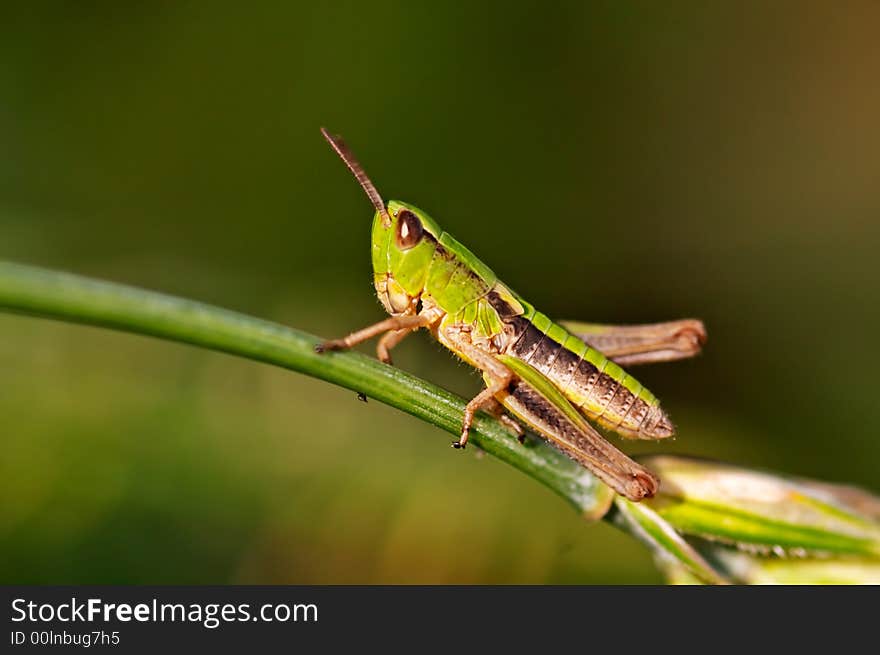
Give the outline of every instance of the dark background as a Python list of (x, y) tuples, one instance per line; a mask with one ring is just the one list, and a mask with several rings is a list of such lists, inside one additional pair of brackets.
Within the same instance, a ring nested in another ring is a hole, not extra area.
[[(647, 368), (637, 374), (662, 400), (680, 429), (677, 440), (630, 450), (697, 454), (798, 474), (880, 488), (876, 375), (880, 359), (880, 220), (880, 52), (878, 3), (609, 3), (338, 3), (243, 7), (238, 3), (61, 3), (0, 10), (0, 258), (58, 268), (193, 297), (333, 337), (382, 318), (370, 284), (369, 204), (317, 132), (322, 124), (345, 135), (383, 194), (418, 204), (488, 263), (505, 281), (550, 315), (614, 323), (702, 317), (711, 333), (705, 355), (693, 361)], [(0, 581), (24, 583), (614, 583), (660, 581), (645, 550), (604, 524), (586, 525), (555, 496), (501, 463), (454, 452), (438, 429), (320, 382), (246, 361), (153, 340), (20, 317), (0, 316)], [(397, 364), (463, 394), (473, 394), (480, 381), (423, 335), (400, 347)]]

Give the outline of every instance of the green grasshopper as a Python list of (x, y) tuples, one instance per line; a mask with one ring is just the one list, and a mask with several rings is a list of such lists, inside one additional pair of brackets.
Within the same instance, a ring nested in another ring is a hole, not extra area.
[(376, 210), (372, 227), (372, 260), (377, 296), (391, 317), (337, 340), (328, 341), (316, 347), (316, 351), (343, 350), (381, 334), (377, 349), (378, 359), (390, 365), (392, 348), (413, 332), (426, 327), (443, 346), (482, 372), (486, 387), (466, 405), (460, 437), (452, 446), (464, 449), (475, 413), (485, 409), (500, 419), (523, 440), (523, 429), (507, 412), (595, 474), (618, 493), (634, 501), (653, 496), (659, 488), (659, 479), (604, 439), (588, 420), (629, 439), (661, 439), (674, 435), (674, 427), (652, 393), (619, 366), (673, 360), (696, 355), (707, 335), (700, 320), (685, 320), (647, 325), (621, 326), (552, 321), (500, 281), (491, 269), (416, 206), (396, 200), (386, 204), (344, 141), (321, 128), (321, 132), (358, 181)]

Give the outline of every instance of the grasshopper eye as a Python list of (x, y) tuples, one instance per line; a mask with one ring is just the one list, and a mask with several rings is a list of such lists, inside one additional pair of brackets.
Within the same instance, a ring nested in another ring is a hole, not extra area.
[(419, 243), (423, 237), (424, 231), (422, 224), (418, 217), (410, 211), (405, 209), (400, 212), (398, 219), (396, 240), (399, 248), (403, 250), (410, 249)]

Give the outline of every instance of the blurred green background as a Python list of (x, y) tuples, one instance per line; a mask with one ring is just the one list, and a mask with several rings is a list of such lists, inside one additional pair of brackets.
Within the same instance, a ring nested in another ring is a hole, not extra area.
[[(0, 9), (0, 257), (190, 296), (333, 337), (383, 316), (370, 285), (368, 202), (317, 132), (321, 124), (344, 135), (386, 197), (416, 202), (484, 259), (504, 280), (550, 315), (612, 323), (703, 317), (711, 335), (704, 357), (638, 371), (679, 425), (676, 442), (638, 444), (630, 451), (698, 454), (879, 489), (880, 419), (875, 381), (880, 363), (880, 187), (879, 3), (640, 3), (611, 2), (325, 3), (243, 7), (240, 3), (54, 3)], [(217, 354), (105, 331), (0, 314), (0, 580), (9, 583), (651, 583), (661, 581), (643, 548), (604, 524), (585, 525), (561, 500), (504, 464), (451, 450), (448, 434), (313, 379)], [(480, 380), (423, 335), (400, 347), (397, 364), (462, 394), (474, 394)]]

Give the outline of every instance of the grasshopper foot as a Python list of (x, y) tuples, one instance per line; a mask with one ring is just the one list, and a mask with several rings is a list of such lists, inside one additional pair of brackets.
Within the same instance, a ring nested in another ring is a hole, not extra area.
[(349, 347), (343, 340), (333, 340), (331, 341), (326, 341), (315, 345), (314, 349), (317, 354), (322, 354), (328, 351), (335, 351), (347, 349)]
[(462, 432), (459, 440), (452, 442), (452, 447), (456, 449), (465, 450), (468, 441), (469, 431), (469, 426), (466, 426)]
[(505, 414), (501, 414), (497, 416), (501, 423), (505, 425), (509, 430), (515, 434), (520, 444), (525, 443), (525, 432), (521, 425), (515, 420)]

